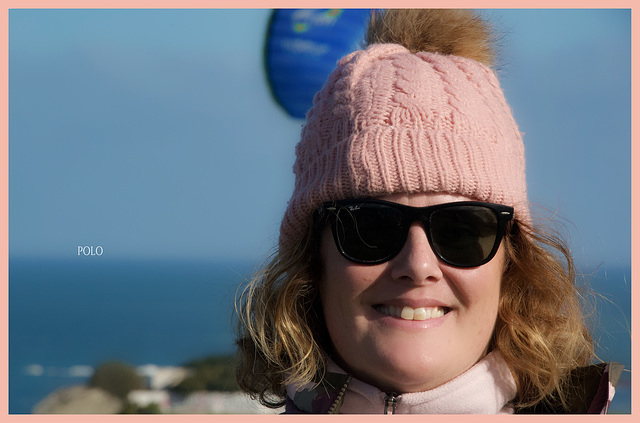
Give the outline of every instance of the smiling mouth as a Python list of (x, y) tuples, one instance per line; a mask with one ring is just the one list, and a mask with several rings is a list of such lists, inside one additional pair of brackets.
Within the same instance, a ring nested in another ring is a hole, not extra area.
[(406, 306), (402, 307), (398, 307), (391, 305), (388, 306), (379, 304), (374, 306), (377, 311), (383, 314), (401, 318), (405, 320), (419, 320), (419, 321), (437, 318), (444, 316), (449, 310), (448, 308), (440, 307), (421, 307), (413, 309), (413, 308)]

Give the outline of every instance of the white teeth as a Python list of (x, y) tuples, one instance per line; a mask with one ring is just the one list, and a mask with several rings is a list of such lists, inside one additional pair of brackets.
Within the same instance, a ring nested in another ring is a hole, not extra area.
[[(426, 309), (422, 307), (414, 310), (413, 317), (414, 320), (426, 320), (427, 318), (427, 311)], [(429, 309), (429, 319), (431, 316), (431, 312)]]
[(405, 320), (426, 320), (428, 319), (442, 317), (445, 313), (444, 309), (440, 307), (422, 307), (414, 309), (407, 306), (401, 308), (401, 307), (389, 306), (378, 306), (377, 309), (382, 313), (388, 315), (399, 317)]
[(412, 308), (408, 307), (403, 307), (400, 318), (407, 320), (413, 320), (414, 316), (414, 311)]

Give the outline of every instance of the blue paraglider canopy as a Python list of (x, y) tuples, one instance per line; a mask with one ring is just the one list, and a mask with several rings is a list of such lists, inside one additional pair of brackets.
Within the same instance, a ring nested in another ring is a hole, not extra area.
[(273, 11), (269, 22), (265, 48), (265, 64), (267, 77), (271, 91), (276, 100), (288, 114), (296, 118), (304, 118), (312, 103), (314, 94), (320, 90), (328, 76), (335, 67), (338, 60), (347, 54), (358, 49), (363, 41), (365, 26), (371, 11), (366, 9), (285, 9)]

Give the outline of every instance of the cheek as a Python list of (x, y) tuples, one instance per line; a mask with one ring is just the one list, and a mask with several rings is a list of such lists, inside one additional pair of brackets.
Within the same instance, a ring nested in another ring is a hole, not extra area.
[(482, 329), (486, 337), (490, 338), (493, 334), (498, 314), (501, 291), (502, 271), (497, 271), (489, 275), (487, 284), (486, 284), (484, 292), (480, 293), (482, 299), (479, 303), (483, 304), (482, 316), (485, 323)]
[(344, 259), (337, 253), (336, 255), (324, 256), (321, 267), (321, 276), (319, 284), (319, 291), (322, 304), (325, 311), (349, 313), (353, 312), (353, 308), (360, 302), (362, 294), (370, 287), (375, 280), (375, 275), (369, 273), (369, 269), (354, 265)]
[(327, 332), (332, 349), (340, 355), (345, 355), (348, 351), (348, 339), (353, 339), (355, 328), (353, 316), (355, 315), (354, 304), (357, 297), (357, 289), (351, 281), (336, 266), (323, 266), (323, 272), (319, 286), (320, 300)]
[(375, 266), (362, 266), (354, 264), (343, 257), (336, 248), (331, 231), (328, 227), (323, 233), (321, 240), (320, 257), (320, 288), (321, 296), (331, 297), (332, 296), (340, 298), (353, 296), (367, 288), (376, 278), (378, 273)]
[(332, 320), (340, 319), (339, 315), (343, 314), (347, 298), (352, 297), (352, 293), (355, 289), (352, 279), (348, 274), (347, 267), (345, 262), (335, 247), (331, 233), (329, 229), (324, 231), (321, 242), (320, 257), (320, 273), (319, 289), (321, 302), (328, 328), (331, 332)]
[(367, 311), (365, 298), (369, 289), (374, 286), (384, 265), (376, 266), (362, 266), (354, 264), (342, 257), (336, 248), (330, 231), (325, 231), (322, 238), (320, 262), (321, 275), (318, 286), (322, 308), (327, 329), (332, 340), (339, 343), (338, 348), (343, 344), (347, 344), (361, 333), (363, 324), (363, 316)]
[(459, 274), (451, 277), (460, 282), (455, 285), (460, 299), (466, 309), (469, 317), (468, 323), (474, 327), (474, 332), (479, 336), (485, 338), (490, 337), (493, 331), (497, 317), (500, 299), (503, 270), (503, 260), (501, 254), (486, 265), (471, 271), (465, 275)]

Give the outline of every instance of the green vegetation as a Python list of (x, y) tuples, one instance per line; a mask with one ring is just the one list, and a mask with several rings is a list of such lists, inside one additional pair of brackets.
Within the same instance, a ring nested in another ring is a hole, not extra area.
[(124, 405), (122, 410), (119, 414), (162, 414), (159, 405), (155, 403), (152, 403), (146, 406), (142, 407), (138, 406), (135, 404), (128, 402), (127, 401)]
[[(191, 370), (191, 375), (184, 379), (181, 383), (170, 389), (173, 393), (185, 396), (195, 391), (235, 391), (239, 390), (235, 377), (235, 360), (233, 356), (219, 356), (215, 355), (194, 360), (182, 366)], [(137, 389), (145, 389), (144, 379), (138, 375), (134, 367), (122, 362), (107, 362), (98, 366), (88, 383), (89, 386), (102, 389), (121, 399), (123, 404), (120, 414), (161, 414), (160, 407), (155, 403), (142, 407), (128, 401), (127, 396), (130, 391)]]
[(108, 392), (121, 399), (126, 401), (128, 393), (132, 390), (139, 389), (144, 389), (144, 382), (133, 367), (127, 364), (119, 362), (107, 362), (97, 367), (88, 384), (92, 387), (100, 388)]
[(235, 391), (239, 390), (235, 376), (235, 360), (233, 356), (212, 356), (192, 361), (183, 366), (192, 370), (192, 375), (188, 377), (172, 389), (173, 393), (186, 394), (197, 391)]

